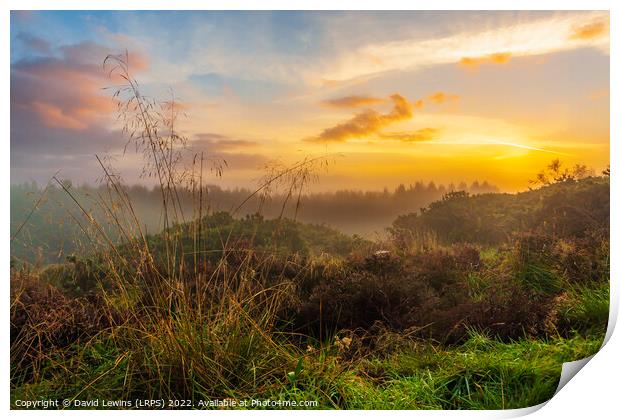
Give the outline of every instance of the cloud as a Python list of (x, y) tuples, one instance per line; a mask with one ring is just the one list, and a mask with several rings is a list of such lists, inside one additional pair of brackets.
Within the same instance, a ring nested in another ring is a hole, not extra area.
[(461, 99), (459, 95), (439, 91), (432, 94), (427, 97), (428, 101), (435, 104), (441, 104), (446, 103), (457, 102)]
[(338, 108), (352, 108), (378, 104), (383, 103), (385, 99), (369, 96), (363, 96), (354, 95), (330, 99), (322, 101), (322, 104), (328, 106)]
[(12, 109), (11, 116), (11, 130), (10, 134), (11, 142), (11, 183), (24, 182), (34, 180), (44, 184), (56, 171), (61, 170), (62, 176), (81, 182), (93, 182), (100, 174), (100, 168), (94, 156), (96, 154), (104, 155), (122, 149), (125, 143), (126, 139), (121, 132), (108, 130), (97, 126), (93, 126), (78, 130), (59, 127), (50, 127), (42, 123), (30, 112)]
[[(581, 12), (557, 13), (544, 18), (520, 21), (515, 23), (482, 30), (471, 29), (452, 33), (446, 36), (423, 38), (413, 37), (361, 46), (350, 51), (338, 60), (333, 60), (314, 78), (316, 85), (328, 80), (334, 83), (347, 81), (364, 80), (395, 70), (412, 70), (437, 65), (460, 63), (465, 66), (476, 66), (482, 64), (502, 64), (513, 58), (555, 53), (584, 47), (595, 48), (609, 55), (609, 38), (604, 31), (596, 37), (598, 26), (593, 23), (609, 19), (609, 11), (589, 11)], [(575, 32), (575, 28), (592, 26), (581, 32), (592, 36), (588, 38), (582, 37), (573, 38), (573, 42), (567, 42)]]
[(43, 186), (50, 181), (51, 176), (57, 173), (61, 179), (70, 179), (79, 183), (96, 183), (100, 176), (101, 172), (101, 167), (95, 158), (91, 155), (61, 155), (49, 156), (47, 155), (37, 156), (35, 164), (33, 164), (33, 156), (15, 152), (11, 150), (11, 183), (16, 184), (24, 182), (36, 182)]
[(16, 37), (27, 49), (40, 53), (46, 54), (51, 52), (51, 46), (49, 42), (43, 39), (33, 35), (24, 32), (20, 32)]
[[(82, 43), (58, 48), (61, 53), (59, 57), (52, 55), (21, 60), (13, 64), (11, 71), (11, 105), (23, 112), (30, 112), (35, 120), (51, 128), (59, 127), (76, 130), (82, 130), (90, 125), (98, 123), (109, 117), (115, 109), (114, 101), (101, 89), (111, 82), (101, 65), (104, 57), (111, 52), (109, 48), (93, 43)], [(136, 54), (131, 59), (137, 69), (145, 69), (145, 60)]]
[(459, 64), (466, 67), (471, 67), (476, 68), (481, 65), (486, 64), (504, 64), (508, 63), (512, 55), (510, 52), (500, 52), (477, 57), (464, 57), (460, 59)]
[(198, 133), (188, 147), (193, 152), (186, 157), (204, 152), (206, 158), (212, 163), (215, 161), (225, 162), (227, 170), (235, 171), (242, 170), (254, 170), (268, 163), (271, 160), (266, 156), (259, 153), (247, 153), (248, 149), (253, 151), (260, 143), (250, 140), (239, 139), (220, 134), (212, 133)]
[(63, 113), (62, 109), (51, 104), (36, 101), (31, 104), (33, 109), (47, 127), (53, 127), (66, 128), (74, 130), (82, 130), (88, 127), (87, 125), (79, 120)]
[(383, 139), (391, 140), (395, 140), (403, 142), (424, 142), (433, 140), (437, 138), (440, 132), (438, 128), (427, 127), (411, 132), (406, 132), (392, 133), (382, 134), (379, 136)]
[[(96, 165), (94, 154), (114, 153), (123, 149), (127, 139), (120, 131), (115, 129), (113, 115), (116, 109), (115, 101), (102, 88), (113, 83), (101, 66), (106, 55), (115, 52), (109, 47), (89, 42), (60, 46), (46, 54), (40, 55), (44, 48), (39, 48), (38, 53), (16, 61), (11, 66), (10, 90), (11, 113), (11, 168), (12, 180), (30, 180), (29, 172), (39, 181), (44, 180), (59, 169), (68, 170), (80, 180), (87, 180), (94, 175), (93, 169)], [(143, 56), (131, 54), (136, 69), (144, 69), (147, 64)], [(89, 167), (89, 172), (80, 170)]]
[(568, 39), (575, 40), (588, 40), (600, 37), (604, 35), (609, 33), (609, 25), (608, 21), (603, 20), (576, 27), (573, 32)]
[(412, 104), (399, 94), (394, 94), (389, 97), (393, 103), (393, 107), (391, 111), (385, 114), (369, 109), (357, 114), (349, 120), (332, 127), (323, 130), (319, 136), (307, 139), (306, 141), (319, 143), (340, 142), (344, 142), (351, 138), (366, 137), (376, 133), (381, 129), (393, 123), (411, 118), (413, 108)]
[(195, 138), (190, 145), (194, 148), (199, 148), (211, 152), (215, 152), (257, 147), (259, 143), (255, 141), (233, 138), (221, 134), (211, 133), (200, 133), (195, 135)]
[[(121, 150), (126, 142), (126, 137), (118, 130), (113, 130), (95, 125), (84, 127), (67, 127), (67, 125), (79, 124), (73, 121), (65, 121), (54, 126), (52, 121), (42, 122), (37, 114), (33, 114), (31, 109), (12, 108), (11, 113), (11, 153), (16, 152), (31, 156), (31, 163), (36, 163), (38, 156), (92, 155), (117, 149)], [(48, 112), (50, 120), (56, 117), (53, 110), (44, 109), (40, 112)]]
[(423, 99), (419, 99), (412, 104), (414, 109), (423, 109), (425, 105), (425, 103)]

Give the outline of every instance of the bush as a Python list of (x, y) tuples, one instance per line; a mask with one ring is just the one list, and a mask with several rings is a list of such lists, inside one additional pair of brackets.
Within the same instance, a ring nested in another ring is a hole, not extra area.
[(93, 296), (78, 298), (69, 298), (53, 286), (40, 284), (32, 277), (15, 276), (11, 282), (11, 329), (10, 334), (12, 375), (27, 375), (31, 373), (34, 366), (47, 358), (56, 351), (66, 349), (79, 342), (90, 338), (121, 321), (122, 316), (104, 303), (101, 296)]
[(514, 244), (513, 259), (512, 257), (513, 270), (517, 279), (528, 289), (538, 294), (553, 294), (558, 292), (562, 286), (561, 280), (556, 273), (553, 266), (554, 261), (553, 256), (554, 240), (550, 236), (533, 232), (524, 232), (513, 236)]
[[(545, 295), (535, 295), (524, 285), (513, 278), (512, 273), (503, 266), (483, 267), (478, 248), (466, 245), (437, 250), (398, 257), (390, 254), (375, 254), (360, 260), (347, 260), (343, 265), (345, 269), (335, 272), (324, 272), (305, 295), (300, 295), (298, 308), (294, 315), (294, 327), (317, 337), (320, 330), (326, 331), (373, 329), (379, 322), (389, 330), (400, 331), (408, 330), (412, 335), (434, 339), (443, 342), (458, 342), (466, 337), (468, 329), (472, 327), (487, 331), (491, 335), (506, 339), (546, 333), (545, 321), (549, 312), (551, 298)], [(479, 278), (481, 284), (471, 285), (471, 276)]]
[(584, 179), (561, 182), (517, 194), (482, 194), (470, 196), (462, 191), (449, 193), (440, 200), (432, 203), (418, 213), (411, 213), (399, 216), (388, 230), (392, 237), (401, 246), (407, 247), (418, 238), (433, 234), (440, 244), (451, 244), (459, 242), (473, 242), (483, 245), (497, 245), (507, 242), (512, 234), (527, 231), (538, 231), (557, 238), (570, 239), (581, 238), (592, 232), (600, 232), (608, 238), (610, 212), (609, 177), (589, 177)]
[(562, 240), (558, 241), (554, 249), (554, 258), (558, 272), (564, 277), (569, 284), (590, 285), (609, 281), (610, 266), (609, 263), (609, 239), (608, 235), (604, 235), (600, 232), (597, 233), (591, 232), (582, 237), (571, 240)]
[(606, 330), (608, 322), (610, 297), (608, 284), (602, 284), (594, 288), (579, 286), (575, 286), (557, 299), (556, 304), (554, 321), (558, 332), (566, 335), (571, 332), (576, 331), (584, 335), (591, 335), (604, 334)]

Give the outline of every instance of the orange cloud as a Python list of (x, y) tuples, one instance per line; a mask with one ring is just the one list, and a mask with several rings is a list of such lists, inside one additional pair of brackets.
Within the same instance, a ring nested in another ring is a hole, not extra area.
[(327, 106), (339, 108), (350, 108), (359, 107), (378, 104), (384, 102), (385, 99), (368, 96), (360, 96), (354, 95), (338, 98), (330, 99), (322, 101), (322, 104)]
[(403, 142), (422, 142), (429, 141), (433, 140), (439, 136), (440, 130), (435, 128), (430, 127), (426, 127), (412, 132), (396, 133), (382, 134), (381, 137), (382, 138), (390, 140), (397, 140)]
[[(114, 54), (113, 56), (118, 58), (127, 65), (129, 72), (132, 77), (136, 74), (148, 69), (149, 63), (147, 57), (137, 52), (127, 53), (128, 52), (121, 54)], [(109, 65), (106, 59), (106, 65), (103, 66), (109, 78), (115, 83), (124, 83), (125, 81), (121, 75), (121, 73), (116, 65)]]
[(442, 104), (448, 102), (456, 102), (460, 100), (460, 96), (455, 94), (447, 93), (440, 91), (428, 96), (427, 99), (430, 102), (436, 104)]
[(200, 133), (195, 135), (195, 139), (192, 143), (192, 146), (199, 147), (212, 151), (217, 151), (252, 148), (259, 146), (258, 142), (251, 140), (239, 139), (216, 133)]
[(479, 66), (485, 64), (507, 64), (511, 57), (511, 53), (507, 52), (500, 52), (496, 53), (478, 57), (463, 57), (459, 62), (460, 65), (467, 67), (477, 68)]
[(88, 127), (87, 125), (71, 116), (64, 114), (62, 109), (50, 104), (42, 102), (32, 102), (32, 108), (46, 126), (51, 127), (66, 128), (74, 130), (82, 130)]
[[(111, 82), (101, 65), (104, 57), (110, 53), (109, 48), (88, 42), (60, 47), (61, 57), (50, 55), (19, 61), (12, 66), (11, 75), (11, 103), (25, 112), (31, 112), (33, 118), (37, 118), (45, 127), (61, 128), (73, 130), (83, 130), (89, 126), (102, 122), (115, 111), (115, 104), (102, 89)], [(130, 54), (131, 65), (136, 72), (145, 69), (148, 64), (146, 58), (139, 54)]]
[(588, 40), (593, 39), (608, 33), (609, 29), (609, 24), (605, 20), (596, 22), (581, 26), (574, 29), (569, 39), (574, 40)]
[(149, 65), (148, 58), (144, 55), (138, 52), (132, 52), (130, 55), (130, 67), (133, 72), (141, 72), (148, 69)]
[(388, 113), (382, 114), (374, 110), (369, 109), (357, 114), (349, 120), (332, 127), (323, 130), (319, 136), (307, 139), (306, 141), (321, 143), (338, 142), (344, 142), (350, 138), (361, 137), (365, 137), (377, 133), (379, 130), (392, 123), (411, 118), (413, 108), (412, 104), (399, 94), (394, 94), (389, 97), (393, 103), (393, 109)]

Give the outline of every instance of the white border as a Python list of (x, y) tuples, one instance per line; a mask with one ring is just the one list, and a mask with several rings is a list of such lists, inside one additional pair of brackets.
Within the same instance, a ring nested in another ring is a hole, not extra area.
[[(2, 318), (1, 322), (3, 326), (2, 348), (3, 360), (0, 364), (0, 375), (6, 386), (0, 396), (1, 406), (7, 411), (9, 406), (9, 315), (8, 298), (9, 248), (10, 144), (9, 140), (10, 108), (10, 51), (9, 46), (10, 10), (58, 9), (63, 10), (239, 10), (243, 9), (258, 10), (509, 10), (611, 10), (611, 92), (618, 92), (618, 56), (615, 48), (618, 34), (617, 1), (531, 0), (494, 2), (486, 0), (472, 0), (465, 2), (461, 0), (429, 1), (385, 0), (377, 1), (359, 0), (352, 2), (337, 0), (298, 0), (294, 2), (283, 0), (266, 0), (259, 2), (248, 0), (231, 0), (224, 2), (189, 0), (177, 0), (173, 2), (162, 0), (137, 1), (123, 0), (90, 0), (87, 4), (71, 0), (44, 1), (40, 0), (4, 0), (0, 6), (0, 55), (2, 60), (0, 65), (2, 93), (0, 100), (2, 128), (0, 163), (3, 202), (0, 209), (4, 222), (1, 226), (3, 238), (2, 250), (5, 257), (0, 259), (0, 271), (3, 275)], [(539, 410), (532, 414), (533, 418), (608, 418), (611, 413), (617, 412), (617, 381), (620, 364), (617, 357), (620, 347), (617, 336), (607, 334), (609, 341), (593, 359), (553, 398)], [(502, 418), (522, 415), (534, 410), (525, 409), (512, 411), (456, 412), (398, 411), (383, 412), (353, 411), (321, 412), (320, 416), (360, 418), (370, 416), (378, 418), (386, 416), (403, 418), (413, 416), (417, 418)], [(611, 318), (614, 325), (618, 315), (618, 283), (615, 279), (619, 248), (615, 246), (618, 233), (616, 218), (612, 218), (611, 225), (612, 244), (611, 251), (612, 265)], [(611, 166), (616, 170), (618, 162), (617, 134), (618, 126), (617, 119), (611, 118)], [(173, 416), (212, 416), (241, 417), (246, 413), (234, 411), (204, 412), (175, 412)], [(117, 411), (113, 415), (163, 418), (173, 414), (166, 411), (144, 412)], [(276, 411), (272, 412), (252, 411), (250, 415), (260, 418), (289, 417), (291, 412)], [(74, 418), (84, 418), (85, 411), (50, 412), (43, 414), (51, 418), (63, 416)], [(618, 209), (619, 183), (611, 182), (611, 209)], [(10, 411), (12, 417), (39, 418), (43, 413), (30, 411)], [(616, 97), (611, 95), (610, 115), (619, 115)], [(298, 411), (294, 415), (301, 418), (315, 417), (316, 411)], [(110, 416), (110, 412), (99, 411), (88, 414), (94, 417)]]

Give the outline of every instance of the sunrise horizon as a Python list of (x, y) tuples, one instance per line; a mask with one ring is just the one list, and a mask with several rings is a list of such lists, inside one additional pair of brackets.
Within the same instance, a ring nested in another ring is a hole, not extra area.
[[(365, 410), (482, 411), (516, 416), (543, 407), (566, 382), (566, 366), (577, 369), (602, 349), (613, 328), (612, 233), (610, 71), (614, 58), (610, 48), (610, 10), (322, 10), (29, 10), (10, 10), (10, 127), (7, 281), (10, 322), (10, 410), (173, 409)], [(467, 3), (356, 3), (354, 7), (476, 7)], [(587, 387), (598, 402), (613, 379), (599, 363), (600, 377), (590, 377)], [(141, 3), (136, 6), (168, 9), (169, 4)], [(570, 409), (584, 407), (584, 398), (573, 398)], [(246, 2), (245, 6), (263, 8), (270, 4)], [(313, 2), (289, 7), (318, 7)]]
[[(530, 180), (554, 158), (569, 166), (582, 163), (598, 174), (609, 165), (609, 16), (607, 12), (378, 12), (256, 12), (238, 13), (216, 12), (11, 12), (11, 183), (36, 182), (44, 185), (55, 172), (78, 183), (93, 183), (102, 175), (95, 155), (107, 157), (128, 184), (156, 185), (153, 179), (140, 178), (141, 155), (132, 150), (116, 118), (116, 104), (109, 89), (115, 82), (102, 62), (108, 54), (128, 54), (130, 73), (140, 84), (141, 93), (163, 102), (173, 97), (180, 111), (175, 128), (186, 140), (187, 155), (200, 153), (227, 163), (222, 176), (208, 181), (226, 188), (254, 186), (266, 167), (278, 161), (285, 165), (321, 155), (336, 158), (311, 191), (378, 190), (421, 180), (438, 184), (488, 182), (509, 193), (528, 189)], [(151, 33), (148, 28), (158, 24), (168, 18), (171, 29)]]

